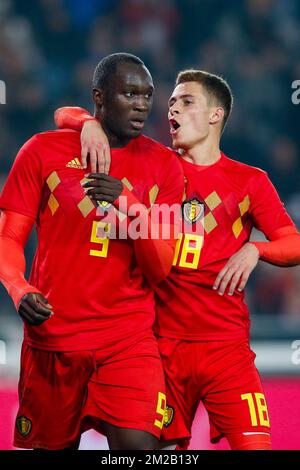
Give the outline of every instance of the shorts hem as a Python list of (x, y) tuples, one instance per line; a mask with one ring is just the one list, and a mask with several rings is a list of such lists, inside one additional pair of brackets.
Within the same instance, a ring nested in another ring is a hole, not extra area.
[(104, 417), (100, 417), (92, 414), (88, 414), (83, 417), (82, 422), (84, 423), (82, 426), (82, 433), (90, 429), (93, 429), (103, 435), (106, 435), (101, 426), (101, 422), (104, 422), (120, 428), (125, 428), (130, 429), (147, 432), (155, 437), (155, 438), (160, 439), (161, 437), (161, 430), (153, 430), (153, 425), (150, 425), (151, 429), (145, 427), (147, 426), (141, 426), (140, 423), (122, 422), (108, 418)]
[(25, 442), (14, 440), (13, 442), (13, 446), (17, 448), (32, 449), (39, 449), (54, 450), (52, 451), (66, 449), (74, 445), (77, 441), (70, 441), (66, 442), (63, 444), (56, 444), (58, 445), (53, 444), (49, 445), (45, 443), (38, 441)]
[(259, 429), (260, 430), (255, 430), (251, 429), (246, 431), (245, 429), (243, 430), (235, 430), (231, 432), (227, 432), (225, 433), (223, 432), (210, 438), (210, 442), (213, 444), (217, 444), (221, 439), (226, 438), (227, 435), (231, 435), (249, 433), (265, 433), (270, 435), (271, 437), (271, 431)]
[(176, 436), (172, 437), (167, 437), (166, 439), (163, 435), (160, 440), (161, 442), (176, 441), (181, 441), (190, 440), (191, 438), (191, 434), (187, 434), (183, 435), (180, 435), (180, 437)]
[(249, 340), (249, 331), (244, 331), (236, 334), (222, 335), (205, 335), (189, 334), (185, 334), (181, 335), (176, 332), (172, 332), (167, 330), (160, 330), (155, 332), (155, 334), (158, 339), (167, 338), (185, 342), (211, 342), (240, 341)]

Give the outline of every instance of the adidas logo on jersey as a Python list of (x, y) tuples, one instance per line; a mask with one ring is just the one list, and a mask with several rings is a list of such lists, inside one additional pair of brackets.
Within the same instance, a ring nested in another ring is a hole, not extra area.
[(67, 163), (66, 166), (66, 167), (71, 168), (83, 169), (83, 167), (80, 162), (78, 158), (77, 157)]

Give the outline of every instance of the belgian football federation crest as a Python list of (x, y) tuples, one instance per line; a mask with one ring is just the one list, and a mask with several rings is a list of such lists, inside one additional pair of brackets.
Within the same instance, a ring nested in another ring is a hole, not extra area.
[(167, 427), (172, 423), (174, 416), (174, 409), (170, 406), (167, 405), (165, 410), (164, 415), (163, 425), (166, 427)]
[(201, 202), (196, 198), (191, 199), (191, 200), (184, 202), (182, 207), (184, 220), (189, 223), (192, 224), (196, 222), (203, 216), (204, 212), (204, 203)]
[(26, 437), (30, 433), (32, 428), (32, 424), (31, 420), (24, 416), (18, 416), (16, 420), (16, 426), (20, 434), (24, 437)]
[(106, 201), (97, 201), (98, 208), (104, 212), (109, 209), (112, 205), (112, 204)]

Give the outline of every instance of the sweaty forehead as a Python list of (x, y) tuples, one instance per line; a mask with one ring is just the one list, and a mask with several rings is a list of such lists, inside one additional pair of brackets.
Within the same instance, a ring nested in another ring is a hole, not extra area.
[(129, 63), (122, 63), (117, 66), (114, 83), (115, 82), (117, 86), (131, 86), (141, 88), (146, 88), (153, 87), (153, 83), (152, 78), (145, 66), (137, 64)]

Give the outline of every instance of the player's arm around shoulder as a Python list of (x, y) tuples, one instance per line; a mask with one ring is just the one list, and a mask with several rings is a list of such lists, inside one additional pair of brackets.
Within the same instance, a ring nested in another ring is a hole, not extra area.
[(63, 107), (55, 110), (54, 118), (56, 126), (60, 129), (70, 128), (81, 132), (81, 162), (84, 168), (87, 168), (87, 160), (90, 159), (91, 169), (91, 174), (96, 172), (109, 174), (109, 172), (111, 161), (110, 148), (108, 139), (99, 121), (83, 108), (77, 107)]

